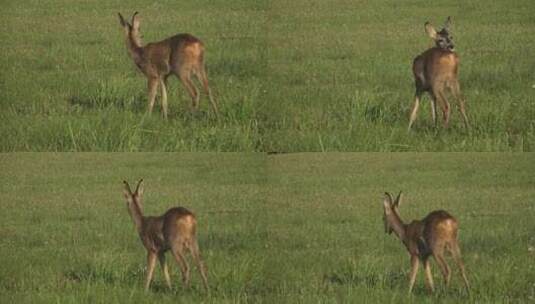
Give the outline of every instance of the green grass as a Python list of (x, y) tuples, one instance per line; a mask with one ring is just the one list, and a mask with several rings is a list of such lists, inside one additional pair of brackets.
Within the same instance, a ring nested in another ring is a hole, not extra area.
[[(149, 3), (145, 1), (89, 1), (73, 3), (66, 1), (31, 1), (4, 3), (0, 14), (1, 64), (0, 87), (1, 151), (533, 151), (535, 143), (534, 71), (535, 59), (527, 51), (535, 48), (531, 33), (535, 30), (534, 1), (488, 1), (403, 1), (246, 1), (227, 1), (190, 1)], [(146, 114), (146, 83), (127, 55), (116, 12), (131, 14), (135, 9), (141, 12), (144, 42), (160, 40), (178, 32), (191, 32), (206, 42), (209, 77), (223, 114), (218, 122), (209, 118), (207, 97), (202, 98), (202, 114), (194, 117), (188, 114), (189, 100), (178, 80), (171, 81), (169, 89), (170, 121), (162, 121), (158, 111), (150, 117)], [(467, 111), (473, 127), (470, 133), (464, 131), (454, 104), (452, 114), (452, 126), (448, 131), (431, 127), (428, 98), (424, 99), (413, 133), (406, 134), (408, 115), (413, 100), (412, 59), (432, 44), (423, 32), (423, 24), (427, 19), (439, 26), (449, 14), (454, 18), (453, 34), (461, 60), (460, 81), (467, 103)]]
[[(535, 178), (532, 154), (442, 153), (412, 154), (300, 154), (269, 156), (262, 154), (6, 154), (0, 155), (0, 198), (3, 210), (0, 214), (0, 303), (120, 303), (133, 302), (190, 303), (194, 302), (219, 303), (257, 302), (274, 303), (382, 303), (397, 302), (432, 303), (525, 303), (535, 300), (535, 221)], [(171, 263), (173, 290), (166, 290), (160, 270), (156, 271), (154, 285), (149, 293), (143, 291), (145, 254), (128, 214), (121, 191), (121, 181), (145, 177), (145, 214), (161, 214), (170, 206), (181, 205), (196, 211), (199, 221), (199, 241), (208, 269), (211, 294), (204, 294), (199, 276), (193, 271), (192, 289), (181, 287), (177, 265)], [(432, 266), (438, 291), (429, 296), (424, 289), (423, 274), (419, 274), (412, 297), (407, 295), (408, 256), (400, 242), (393, 236), (384, 234), (382, 223), (382, 192), (400, 190), (406, 194), (400, 213), (405, 220), (421, 218), (434, 209), (444, 209), (456, 216), (460, 224), (460, 243), (472, 288), (471, 297), (466, 295), (454, 265), (451, 288), (445, 290), (436, 264)]]

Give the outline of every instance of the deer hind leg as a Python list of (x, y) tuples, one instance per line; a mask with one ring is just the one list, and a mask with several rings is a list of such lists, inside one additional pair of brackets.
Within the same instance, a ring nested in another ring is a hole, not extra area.
[(145, 284), (145, 290), (148, 291), (152, 280), (155, 266), (156, 262), (157, 255), (155, 252), (149, 251), (147, 257), (147, 272)]
[(435, 103), (438, 103), (441, 107), (442, 108), (444, 124), (445, 128), (447, 128), (449, 124), (450, 114), (451, 108), (450, 110), (450, 105), (444, 93), (444, 91), (441, 87), (441, 89), (433, 89), (433, 94), (435, 97)]
[(465, 126), (468, 129), (470, 127), (466, 113), (465, 106), (465, 100), (460, 90), (460, 86), (458, 82), (459, 81), (454, 81), (451, 86), (451, 89), (453, 94), (458, 101), (459, 103), (459, 110), (462, 116)]
[(158, 78), (149, 78), (148, 81), (148, 99), (149, 105), (148, 109), (149, 113), (152, 113), (156, 97), (159, 80)]
[(419, 266), (419, 258), (416, 256), (411, 256), (411, 271), (409, 277), (409, 293), (411, 293), (413, 288), (418, 270)]
[(189, 286), (190, 275), (190, 271), (189, 266), (184, 256), (184, 246), (182, 242), (177, 242), (177, 243), (173, 245), (171, 249), (172, 253), (175, 258), (176, 261), (181, 269), (182, 277), (183, 282), (186, 287)]
[(448, 287), (450, 282), (451, 272), (449, 267), (445, 260), (444, 255), (444, 246), (442, 243), (440, 246), (436, 246), (434, 250), (433, 251), (433, 255), (439, 266), (443, 275), (446, 287)]
[(208, 282), (206, 272), (206, 268), (202, 259), (201, 256), (198, 244), (196, 239), (193, 239), (190, 243), (189, 249), (192, 256), (195, 262), (199, 272), (203, 281), (204, 287), (207, 291), (209, 289), (208, 286)]
[(170, 290), (171, 288), (171, 284), (170, 277), (167, 264), (166, 262), (165, 255), (162, 251), (158, 256), (161, 268), (167, 285)]
[(467, 291), (470, 289), (468, 280), (467, 278), (465, 269), (463, 261), (462, 261), (460, 249), (457, 240), (453, 240), (455, 241), (451, 242), (450, 250), (453, 257), (456, 262), (457, 263)]
[(411, 113), (410, 118), (408, 129), (409, 132), (411, 128), (411, 127), (417, 116), (417, 114), (421, 98), (423, 92), (421, 90), (417, 89), (416, 88), (414, 103)]
[(218, 108), (217, 103), (213, 97), (211, 90), (209, 86), (208, 78), (206, 72), (206, 70), (204, 64), (201, 64), (199, 68), (196, 71), (196, 76), (198, 80), (202, 83), (203, 88), (205, 92), (208, 96), (211, 104), (214, 115), (217, 117), (218, 113)]
[(426, 257), (423, 262), (424, 266), (425, 273), (426, 279), (426, 284), (428, 288), (431, 293), (434, 292), (434, 284), (432, 276), (430, 260), (429, 257)]
[(168, 110), (168, 106), (166, 84), (166, 78), (161, 78), (160, 81), (161, 90), (162, 98), (162, 105), (163, 115), (166, 120), (167, 118)]
[(431, 111), (433, 124), (436, 129), (437, 126), (437, 110), (436, 105), (437, 107), (437, 101), (435, 96), (433, 95), (435, 94), (431, 94), (432, 96), (430, 104), (431, 106)]
[(191, 69), (187, 69), (185, 68), (180, 71), (179, 76), (180, 79), (183, 84), (188, 92), (192, 100), (192, 110), (197, 110), (199, 107), (199, 102), (200, 98), (199, 93), (196, 87), (191, 80)]

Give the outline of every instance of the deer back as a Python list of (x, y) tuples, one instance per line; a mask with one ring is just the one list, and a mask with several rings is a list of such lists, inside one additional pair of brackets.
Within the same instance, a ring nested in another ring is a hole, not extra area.
[(155, 252), (159, 252), (168, 249), (165, 239), (163, 231), (163, 226), (164, 222), (163, 217), (145, 217), (144, 220), (143, 227), (139, 234), (141, 240), (144, 246), (147, 250)]
[(168, 210), (163, 216), (163, 223), (162, 228), (163, 236), (167, 244), (171, 246), (173, 242), (178, 241), (185, 241), (187, 242), (195, 238), (196, 230), (196, 218), (194, 214), (190, 211), (185, 208), (181, 207), (176, 207)]
[(415, 220), (406, 226), (405, 231), (406, 241), (405, 245), (407, 249), (411, 255), (422, 256), (426, 256), (431, 253), (426, 243), (424, 236), (425, 222), (416, 220)]
[(178, 75), (182, 69), (188, 70), (193, 69), (197, 70), (200, 69), (204, 59), (204, 45), (199, 39), (190, 34), (184, 33), (186, 34), (179, 34), (169, 38), (170, 46), (172, 50), (170, 61), (171, 69)]
[(451, 215), (447, 212), (443, 210), (438, 210), (430, 213), (421, 221), (425, 222), (424, 227), (423, 235), (426, 241), (432, 246), (437, 242), (449, 242), (457, 238), (458, 223), (456, 219)]
[(453, 80), (457, 79), (459, 58), (455, 52), (437, 47), (434, 47), (427, 50), (415, 58), (413, 64), (413, 72), (415, 79), (417, 88), (423, 91), (429, 91), (436, 87), (447, 83)]

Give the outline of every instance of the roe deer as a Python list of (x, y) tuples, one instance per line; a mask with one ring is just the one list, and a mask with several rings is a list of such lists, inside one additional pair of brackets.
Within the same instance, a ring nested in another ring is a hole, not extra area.
[(204, 45), (199, 39), (189, 34), (178, 34), (167, 39), (142, 46), (140, 31), (140, 23), (138, 12), (134, 12), (130, 23), (127, 22), (120, 13), (118, 13), (121, 25), (122, 25), (126, 39), (126, 43), (129, 54), (140, 71), (147, 77), (148, 83), (148, 96), (149, 106), (148, 111), (152, 112), (157, 92), (158, 86), (161, 86), (161, 98), (163, 114), (166, 119), (168, 110), (166, 89), (167, 83), (167, 78), (172, 74), (176, 75), (180, 80), (188, 92), (192, 99), (192, 110), (199, 110), (200, 93), (190, 77), (193, 73), (202, 84), (210, 100), (213, 112), (216, 117), (218, 113), (217, 105), (212, 96), (208, 81), (204, 63)]
[(165, 252), (170, 250), (181, 269), (183, 283), (188, 287), (190, 278), (189, 267), (184, 254), (184, 249), (188, 248), (196, 263), (204, 284), (205, 289), (208, 290), (208, 285), (205, 267), (201, 258), (196, 236), (196, 218), (194, 214), (188, 210), (182, 207), (177, 207), (169, 209), (166, 213), (160, 216), (142, 216), (143, 179), (138, 182), (135, 192), (132, 192), (128, 183), (124, 180), (124, 188), (123, 192), (127, 202), (128, 210), (132, 218), (141, 240), (147, 251), (147, 272), (145, 284), (145, 290), (148, 290), (153, 276), (156, 260), (158, 258), (168, 287), (171, 288), (170, 278), (165, 258)]
[(458, 79), (459, 56), (455, 53), (452, 38), (449, 33), (449, 27), (451, 23), (451, 19), (449, 16), (443, 28), (438, 33), (433, 26), (427, 21), (424, 26), (427, 33), (435, 42), (436, 46), (425, 51), (414, 59), (412, 68), (415, 80), (415, 101), (411, 112), (408, 130), (410, 131), (412, 125), (416, 117), (421, 97), (424, 92), (428, 92), (432, 99), (431, 106), (433, 122), (436, 128), (437, 122), (436, 117), (437, 113), (436, 108), (437, 103), (441, 106), (443, 114), (444, 124), (447, 129), (450, 115), (450, 105), (446, 97), (446, 89), (449, 89), (452, 94), (459, 102), (459, 110), (463, 118), (465, 126), (468, 130), (469, 124), (465, 109), (465, 101), (460, 91), (460, 87)]
[(421, 220), (415, 220), (408, 224), (404, 224), (399, 215), (399, 207), (402, 197), (401, 191), (394, 202), (392, 196), (387, 192), (383, 201), (384, 209), (384, 214), (383, 219), (386, 233), (390, 234), (394, 232), (405, 246), (409, 253), (411, 262), (411, 267), (409, 289), (409, 293), (411, 292), (414, 284), (420, 261), (423, 263), (426, 277), (426, 284), (431, 293), (434, 291), (434, 286), (431, 272), (429, 256), (433, 256), (441, 269), (447, 288), (450, 280), (450, 269), (444, 258), (444, 250), (448, 249), (458, 265), (467, 290), (469, 292), (469, 284), (466, 276), (464, 267), (457, 238), (458, 232), (458, 224), (456, 219), (444, 210), (433, 211)]

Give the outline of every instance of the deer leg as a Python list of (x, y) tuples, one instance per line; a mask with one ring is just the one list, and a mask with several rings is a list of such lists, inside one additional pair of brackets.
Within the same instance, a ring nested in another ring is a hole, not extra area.
[(191, 109), (195, 111), (198, 107), (198, 103), (199, 99), (198, 92), (196, 88), (191, 81), (190, 76), (190, 70), (182, 70), (179, 75), (179, 77), (184, 86), (188, 92), (192, 100), (192, 104)]
[(450, 269), (444, 258), (443, 254), (443, 250), (439, 250), (442, 252), (434, 252), (433, 255), (439, 266), (443, 275), (446, 287), (450, 286), (449, 285), (451, 274)]
[(458, 81), (454, 81), (452, 85), (452, 91), (459, 103), (459, 110), (463, 118), (465, 126), (465, 128), (469, 129), (469, 125), (468, 120), (466, 113), (465, 106), (465, 101), (464, 97), (460, 91), (460, 87)]
[(148, 109), (149, 113), (152, 113), (153, 107), (155, 102), (157, 91), (159, 81), (158, 78), (149, 78), (148, 81), (148, 97), (149, 105)]
[(416, 256), (411, 256), (411, 270), (409, 278), (409, 293), (411, 293), (413, 288), (418, 270), (419, 266), (419, 258)]
[(434, 292), (434, 284), (432, 276), (431, 269), (430, 261), (429, 257), (426, 257), (424, 261), (424, 267), (426, 279), (426, 284), (428, 288), (431, 293)]
[(167, 119), (168, 107), (167, 97), (166, 86), (166, 82), (164, 79), (160, 79), (161, 92), (162, 96), (162, 103), (163, 115), (165, 119)]
[(195, 240), (194, 238), (189, 247), (191, 253), (196, 263), (199, 272), (203, 281), (204, 286), (207, 291), (209, 290), (208, 285), (207, 277), (206, 273), (206, 269), (201, 257), (199, 248), (196, 239)]
[(183, 248), (184, 248), (182, 243), (178, 244), (176, 244), (172, 246), (171, 250), (175, 259), (179, 265), (181, 269), (183, 283), (187, 288), (189, 285), (190, 273), (189, 266), (186, 261), (183, 252)]
[(436, 96), (435, 100), (439, 103), (442, 108), (444, 124), (445, 128), (448, 128), (450, 115), (450, 105), (442, 89), (438, 89), (440, 90), (433, 90), (433, 94)]
[(154, 270), (156, 261), (157, 255), (155, 252), (149, 251), (147, 257), (147, 272), (145, 284), (145, 290), (148, 291), (149, 289), (150, 284), (152, 280)]
[(421, 91), (417, 89), (415, 95), (414, 99), (415, 97), (413, 108), (411, 112), (409, 124), (408, 129), (409, 132), (410, 130), (412, 125), (416, 118), (422, 93)]
[(218, 107), (216, 102), (213, 97), (210, 89), (206, 72), (204, 65), (202, 65), (198, 70), (196, 74), (198, 80), (202, 83), (204, 90), (208, 96), (212, 107), (213, 112), (217, 119), (218, 111)]
[(170, 277), (167, 264), (166, 262), (165, 255), (162, 251), (158, 256), (161, 268), (162, 268), (162, 272), (163, 272), (166, 283), (169, 289), (171, 289), (171, 284)]
[(436, 97), (434, 96), (432, 96), (431, 101), (431, 111), (433, 124), (436, 129), (437, 125), (437, 121), (436, 116), (437, 118), (437, 113), (436, 104), (437, 106)]
[(462, 260), (461, 255), (460, 249), (456, 240), (451, 244), (451, 252), (454, 259), (458, 265), (459, 269), (465, 285), (467, 292), (470, 289), (468, 280), (466, 275), (465, 270), (464, 264)]

